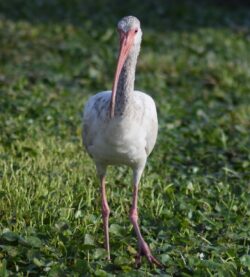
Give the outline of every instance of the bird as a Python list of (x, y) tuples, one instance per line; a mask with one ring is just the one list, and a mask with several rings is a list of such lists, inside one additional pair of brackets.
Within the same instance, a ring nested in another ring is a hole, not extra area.
[(94, 162), (96, 166), (97, 175), (100, 181), (102, 210), (102, 215), (104, 234), (104, 243), (107, 254), (107, 259), (110, 260), (109, 227), (109, 220), (110, 210), (107, 199), (105, 178), (108, 166), (121, 165), (125, 165), (132, 168), (133, 174), (132, 182), (133, 188), (133, 194), (132, 203), (129, 216), (138, 240), (138, 250), (135, 261), (138, 268), (141, 264), (141, 257), (145, 255), (149, 263), (160, 267), (163, 265), (153, 256), (149, 246), (143, 237), (138, 222), (138, 196), (140, 180), (146, 164), (147, 158), (153, 149), (156, 142), (158, 131), (158, 120), (155, 102), (150, 96), (143, 92), (134, 89), (135, 75), (136, 66), (141, 44), (142, 36), (142, 32), (139, 19), (133, 16), (125, 16), (117, 23), (120, 45), (118, 59), (113, 82), (112, 91), (106, 91), (100, 92), (89, 98), (85, 105), (83, 113), (83, 133), (82, 131), (83, 143), (87, 152)]

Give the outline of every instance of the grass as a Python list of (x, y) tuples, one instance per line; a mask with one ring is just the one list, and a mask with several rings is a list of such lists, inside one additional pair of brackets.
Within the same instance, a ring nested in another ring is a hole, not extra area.
[[(180, 1), (176, 4), (169, 1), (147, 1), (142, 5), (131, 0), (118, 5), (111, 1), (15, 1), (0, 2), (0, 131), (0, 276), (230, 276), (250, 276), (250, 206), (250, 141), (249, 137), (250, 121), (250, 35), (249, 6), (232, 2), (226, 3)], [(137, 69), (136, 88), (149, 92), (156, 101), (160, 126), (157, 144), (148, 162), (142, 182), (139, 197), (139, 209), (143, 235), (150, 245), (157, 258), (166, 265), (166, 269), (151, 268), (145, 261), (139, 271), (134, 268), (134, 255), (136, 251), (136, 240), (128, 216), (132, 196), (131, 173), (127, 168), (110, 168), (108, 179), (108, 198), (112, 211), (110, 223), (112, 262), (108, 263), (105, 259), (101, 218), (99, 185), (95, 175), (94, 165), (82, 149), (81, 140), (81, 113), (85, 102), (90, 95), (111, 87), (117, 49), (117, 37), (115, 26), (120, 16), (134, 14), (141, 19), (144, 34), (142, 49)]]

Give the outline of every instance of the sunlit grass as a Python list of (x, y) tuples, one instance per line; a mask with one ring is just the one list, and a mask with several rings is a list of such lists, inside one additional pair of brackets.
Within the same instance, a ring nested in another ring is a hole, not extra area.
[[(136, 87), (151, 94), (156, 102), (160, 122), (157, 144), (149, 160), (140, 186), (139, 209), (142, 232), (157, 258), (167, 266), (164, 270), (149, 267), (145, 260), (140, 270), (134, 269), (134, 256), (136, 252), (136, 239), (128, 217), (132, 196), (131, 172), (125, 167), (109, 169), (107, 189), (111, 212), (110, 225), (112, 262), (108, 263), (105, 258), (100, 207), (100, 190), (93, 163), (83, 150), (81, 140), (81, 115), (84, 104), (89, 96), (101, 90), (110, 89), (114, 72), (117, 43), (115, 24), (121, 13), (131, 13), (126, 6), (117, 7), (117, 15), (97, 0), (96, 6), (104, 9), (110, 17), (104, 18), (100, 25), (101, 8), (92, 18), (86, 17), (87, 10), (92, 11), (92, 3), (87, 3), (84, 11), (78, 10), (79, 2), (75, 7), (61, 1), (56, 14), (40, 12), (40, 21), (33, 16), (37, 11), (36, 4), (24, 5), (16, 15), (10, 2), (5, 5), (0, 20), (1, 55), (0, 60), (0, 215), (0, 276), (157, 276), (236, 276), (249, 274), (250, 264), (249, 247), (250, 227), (249, 223), (250, 183), (250, 141), (249, 137), (250, 119), (250, 54), (249, 25), (247, 9), (230, 10), (208, 6), (206, 10), (193, 3), (189, 6), (179, 4), (171, 5), (147, 3), (146, 7), (134, 6), (141, 18), (144, 36), (136, 80)], [(60, 11), (68, 11), (70, 20), (61, 20)], [(232, 21), (217, 21), (226, 14)]]

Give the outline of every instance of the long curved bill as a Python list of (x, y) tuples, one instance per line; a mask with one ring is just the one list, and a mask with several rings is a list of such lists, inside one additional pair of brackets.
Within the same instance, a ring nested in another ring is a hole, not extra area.
[(122, 68), (128, 55), (131, 48), (134, 40), (135, 32), (134, 30), (131, 30), (126, 33), (122, 32), (121, 31), (120, 38), (120, 48), (117, 65), (115, 73), (115, 75), (113, 83), (111, 99), (110, 112), (110, 117), (112, 118), (114, 117), (115, 107), (115, 102), (117, 87)]

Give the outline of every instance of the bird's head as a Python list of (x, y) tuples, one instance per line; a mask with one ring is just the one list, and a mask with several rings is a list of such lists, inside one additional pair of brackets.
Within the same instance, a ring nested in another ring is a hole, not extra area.
[(142, 32), (140, 26), (140, 22), (136, 17), (132, 16), (126, 16), (119, 21), (118, 24), (117, 28), (120, 35), (120, 44), (122, 47), (122, 44), (129, 44), (130, 48), (135, 45), (140, 45), (142, 36)]
[(111, 104), (110, 113), (111, 118), (114, 117), (115, 105), (115, 99), (117, 87), (118, 82), (121, 71), (126, 60), (129, 54), (133, 48), (137, 46), (140, 47), (141, 40), (142, 36), (142, 32), (140, 26), (140, 22), (136, 17), (132, 16), (127, 16), (123, 18), (118, 22), (118, 30), (120, 37), (120, 47), (119, 54), (115, 76), (113, 84)]

